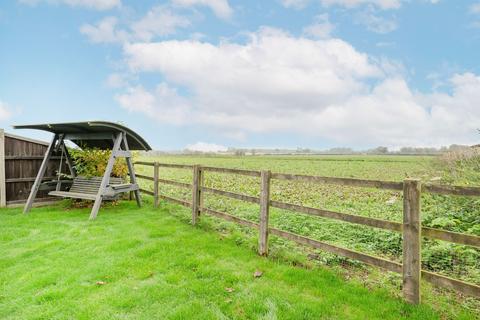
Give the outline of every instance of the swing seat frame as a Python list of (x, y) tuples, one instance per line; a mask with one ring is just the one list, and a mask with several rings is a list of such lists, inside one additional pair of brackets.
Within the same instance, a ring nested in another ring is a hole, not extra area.
[[(67, 198), (74, 198), (94, 201), (90, 215), (90, 219), (95, 219), (103, 200), (109, 200), (116, 199), (122, 193), (133, 192), (138, 206), (142, 205), (138, 186), (132, 161), (132, 155), (128, 144), (133, 145), (133, 150), (143, 150), (147, 151), (151, 149), (144, 139), (127, 127), (115, 123), (101, 121), (87, 122), (14, 126), (17, 129), (37, 129), (52, 132), (54, 136), (46, 152), (23, 212), (27, 213), (30, 211), (39, 188), (49, 188), (56, 184), (55, 191), (49, 191), (49, 195)], [(77, 176), (72, 160), (65, 145), (65, 140), (69, 140), (79, 146), (83, 146), (104, 149), (112, 149), (103, 177), (94, 177), (90, 178)], [(59, 171), (58, 180), (50, 182), (42, 187), (42, 181), (52, 154), (62, 150), (62, 160), (64, 155), (73, 180), (61, 180), (61, 168)], [(120, 178), (111, 177), (112, 169), (117, 158), (125, 158), (127, 164), (130, 180), (127, 184)], [(62, 190), (64, 182), (71, 185), (68, 191)]]

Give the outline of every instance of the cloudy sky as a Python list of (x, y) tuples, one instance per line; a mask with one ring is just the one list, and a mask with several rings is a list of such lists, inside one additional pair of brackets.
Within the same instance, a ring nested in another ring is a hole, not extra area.
[[(204, 0), (134, 1), (120, 0), (8, 0), (0, 2), (0, 126), (11, 132), (11, 124), (93, 120), (119, 121), (138, 131), (157, 149), (181, 149), (188, 146), (204, 149), (220, 149), (224, 146), (249, 147), (297, 147), (326, 148), (337, 146), (364, 148), (382, 145), (391, 147), (412, 146), (438, 146), (456, 143), (480, 143), (480, 109), (480, 1), (454, 0), (274, 0), (268, 1)], [(49, 136), (30, 132), (15, 132), (42, 138)]]

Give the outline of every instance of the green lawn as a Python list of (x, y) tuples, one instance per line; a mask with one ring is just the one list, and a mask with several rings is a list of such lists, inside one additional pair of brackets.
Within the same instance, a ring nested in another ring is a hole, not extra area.
[[(88, 209), (64, 210), (64, 205), (33, 209), (30, 215), (21, 215), (21, 209), (0, 209), (0, 318), (5, 319), (245, 319), (436, 319), (453, 316), (438, 313), (428, 306), (411, 307), (382, 289), (368, 289), (354, 281), (346, 281), (331, 270), (320, 268), (307, 269), (257, 256), (253, 250), (236, 242), (234, 238), (209, 229), (206, 222), (195, 228), (174, 214), (185, 209), (165, 204), (155, 211), (149, 204), (138, 210), (133, 202), (122, 202), (118, 206), (103, 208), (95, 221), (88, 221)], [(257, 269), (264, 273), (259, 279), (252, 276)], [(459, 318), (470, 319), (472, 314), (457, 315)]]

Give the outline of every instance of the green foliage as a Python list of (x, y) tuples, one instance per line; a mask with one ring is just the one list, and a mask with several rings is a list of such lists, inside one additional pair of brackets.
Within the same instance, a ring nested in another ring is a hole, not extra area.
[(471, 148), (469, 147), (463, 147), (446, 153), (439, 157), (438, 160), (437, 165), (443, 173), (443, 180), (450, 183), (470, 185), (471, 184), (480, 184), (480, 147)]
[[(103, 150), (95, 148), (84, 148), (82, 149), (72, 149), (69, 151), (74, 162), (74, 165), (78, 175), (90, 177), (97, 176), (103, 176), (112, 150)], [(117, 177), (127, 177), (128, 169), (124, 158), (117, 158), (112, 171), (112, 176)]]

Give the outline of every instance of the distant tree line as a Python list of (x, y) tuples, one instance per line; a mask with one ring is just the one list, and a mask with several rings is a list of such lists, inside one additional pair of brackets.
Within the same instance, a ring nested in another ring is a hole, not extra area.
[[(307, 148), (298, 148), (294, 149), (280, 148), (274, 148), (270, 149), (266, 148), (230, 148), (226, 151), (220, 152), (211, 152), (193, 151), (188, 149), (176, 151), (160, 151), (156, 150), (144, 152), (140, 152), (139, 155), (144, 156), (159, 156), (169, 154), (202, 155), (209, 155), (220, 154), (240, 156), (251, 155), (329, 155), (413, 155), (436, 155), (451, 151), (463, 150), (472, 148), (472, 146), (453, 144), (452, 145), (438, 148), (428, 147), (402, 147), (397, 150), (389, 150), (389, 148), (384, 146), (379, 146), (375, 148), (363, 150), (356, 150), (346, 147), (337, 147), (324, 150), (318, 150)], [(474, 147), (480, 147), (480, 146), (473, 146)]]
[(239, 156), (242, 155), (271, 154), (275, 154), (279, 155), (284, 154), (295, 154), (299, 155), (304, 154), (308, 154), (315, 155), (313, 154), (348, 155), (360, 155), (364, 154), (375, 155), (438, 155), (449, 151), (453, 151), (472, 148), (470, 146), (453, 144), (449, 146), (444, 146), (439, 148), (429, 147), (403, 147), (397, 150), (389, 150), (388, 147), (383, 146), (379, 146), (375, 148), (363, 150), (356, 150), (346, 147), (337, 147), (324, 150), (316, 150), (307, 148), (285, 149), (276, 148), (272, 149), (256, 148), (258, 149), (242, 148), (229, 148), (226, 153)]

